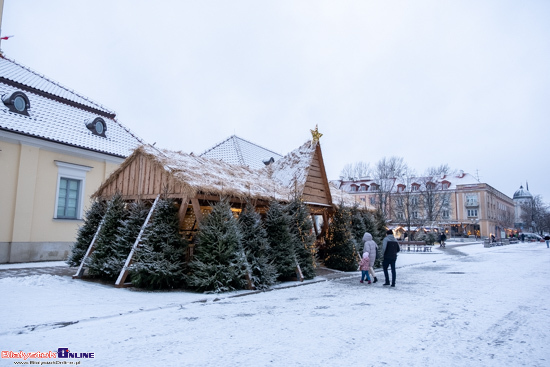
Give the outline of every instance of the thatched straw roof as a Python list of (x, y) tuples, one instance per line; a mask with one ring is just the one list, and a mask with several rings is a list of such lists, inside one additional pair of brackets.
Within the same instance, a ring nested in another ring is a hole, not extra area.
[(198, 193), (210, 195), (224, 195), (242, 198), (249, 197), (253, 199), (288, 201), (296, 191), (300, 193), (304, 186), (316, 145), (306, 141), (304, 145), (269, 166), (258, 169), (253, 169), (246, 166), (230, 164), (219, 160), (197, 156), (181, 152), (159, 149), (149, 145), (140, 146), (126, 160), (101, 186), (93, 196), (101, 196), (103, 189), (107, 187), (136, 159), (140, 156), (144, 156), (150, 162), (161, 167), (180, 188), (180, 191), (192, 197)]

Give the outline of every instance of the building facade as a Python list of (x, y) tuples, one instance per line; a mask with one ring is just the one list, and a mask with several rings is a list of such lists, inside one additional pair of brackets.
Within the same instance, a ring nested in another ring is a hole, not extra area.
[(84, 213), (90, 202), (90, 197), (100, 185), (142, 141), (117, 121), (113, 112), (100, 105), (1, 55), (0, 63), (0, 168), (3, 178), (0, 182), (0, 263), (10, 263), (67, 259)]
[(369, 178), (333, 181), (340, 189), (354, 196), (358, 205), (370, 209), (378, 209), (384, 212), (394, 230), (403, 238), (405, 233), (431, 229), (444, 230), (449, 236), (472, 236), (489, 237), (493, 235), (498, 238), (506, 237), (512, 233), (514, 226), (514, 201), (507, 196), (486, 183), (481, 183), (468, 173), (461, 172), (456, 175), (444, 175), (440, 177), (412, 177), (397, 179), (374, 180)]

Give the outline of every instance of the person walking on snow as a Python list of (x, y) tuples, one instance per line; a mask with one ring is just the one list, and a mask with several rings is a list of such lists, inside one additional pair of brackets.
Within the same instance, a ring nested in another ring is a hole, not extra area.
[(546, 242), (547, 248), (550, 248), (550, 235), (546, 235), (544, 238), (545, 242)]
[(382, 285), (386, 286), (390, 285), (388, 271), (388, 267), (391, 265), (392, 278), (391, 287), (395, 287), (396, 275), (395, 262), (396, 264), (397, 254), (400, 250), (399, 244), (393, 235), (393, 230), (388, 230), (386, 236), (383, 241), (382, 249), (383, 257), (383, 268), (385, 279), (385, 283)]
[(373, 241), (372, 236), (370, 233), (366, 232), (363, 237), (362, 240), (364, 244), (363, 252), (368, 252), (369, 254), (370, 262), (369, 269), (368, 269), (371, 276), (373, 280), (373, 283), (376, 283), (378, 280), (376, 276), (375, 277), (374, 266), (378, 248), (376, 242)]
[(440, 239), (440, 247), (445, 247), (445, 242), (447, 238), (445, 233), (443, 232), (441, 232)]
[(360, 262), (359, 268), (361, 271), (361, 278), (360, 283), (363, 283), (365, 278), (368, 282), (368, 284), (372, 284), (370, 279), (368, 269), (369, 271), (370, 264), (369, 253), (364, 251), (363, 256), (363, 257)]

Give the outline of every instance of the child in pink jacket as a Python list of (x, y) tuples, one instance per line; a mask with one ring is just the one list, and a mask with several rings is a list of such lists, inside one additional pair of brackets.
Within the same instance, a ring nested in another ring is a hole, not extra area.
[(364, 283), (365, 276), (368, 283), (369, 284), (371, 284), (371, 282), (368, 270), (369, 270), (370, 264), (369, 253), (367, 252), (363, 252), (363, 257), (360, 262), (359, 267), (362, 273), (360, 283)]

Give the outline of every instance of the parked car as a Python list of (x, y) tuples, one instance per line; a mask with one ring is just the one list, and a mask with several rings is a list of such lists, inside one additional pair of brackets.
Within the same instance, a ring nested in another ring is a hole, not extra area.
[(537, 234), (533, 233), (523, 233), (525, 236), (525, 241), (530, 242), (539, 242), (543, 241), (543, 238)]

